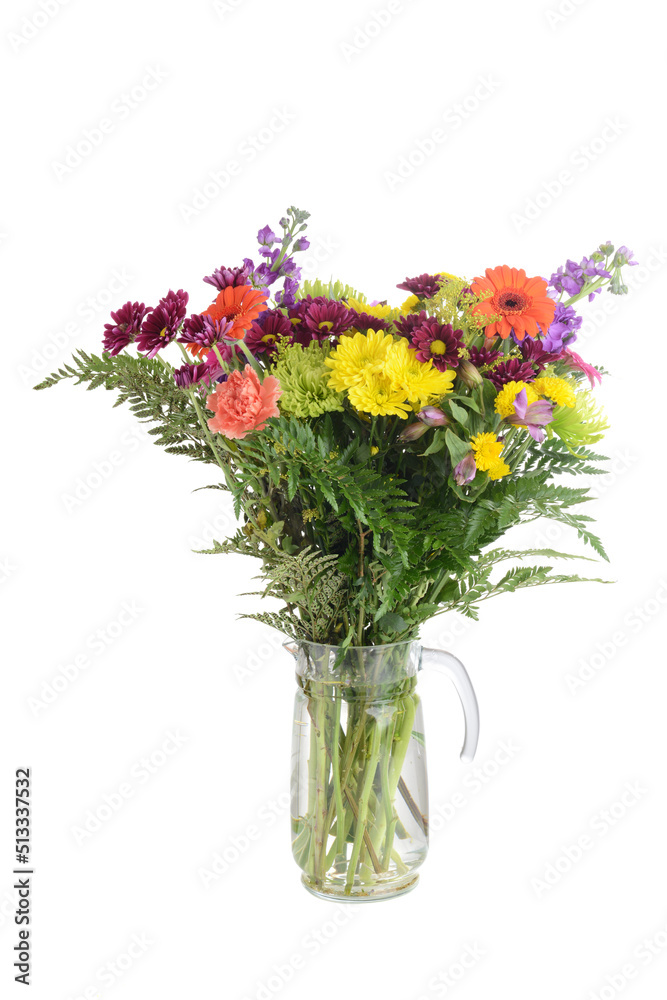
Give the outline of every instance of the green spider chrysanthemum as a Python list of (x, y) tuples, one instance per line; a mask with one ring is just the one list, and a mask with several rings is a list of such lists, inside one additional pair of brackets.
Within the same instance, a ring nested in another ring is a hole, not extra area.
[(327, 355), (327, 348), (314, 341), (306, 349), (297, 344), (284, 349), (272, 372), (279, 380), (283, 392), (279, 404), (281, 412), (303, 418), (316, 417), (326, 412), (343, 410), (343, 395), (332, 388), (329, 383), (329, 368), (325, 366), (324, 360)]

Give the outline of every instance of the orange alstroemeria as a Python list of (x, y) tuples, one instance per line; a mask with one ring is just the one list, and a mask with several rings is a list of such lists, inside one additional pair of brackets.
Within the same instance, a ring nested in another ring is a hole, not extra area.
[(545, 335), (554, 318), (555, 301), (547, 295), (547, 282), (540, 277), (527, 278), (525, 270), (503, 266), (485, 270), (486, 278), (475, 278), (471, 286), (473, 294), (492, 293), (473, 308), (473, 313), (490, 319), (484, 330), (486, 337), (498, 335), (505, 340), (513, 330), (517, 340), (523, 340), (525, 335), (536, 338), (540, 331)]

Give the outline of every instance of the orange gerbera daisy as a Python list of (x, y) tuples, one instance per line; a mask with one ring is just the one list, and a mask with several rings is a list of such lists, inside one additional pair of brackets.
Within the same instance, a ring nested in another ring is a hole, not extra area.
[[(484, 299), (474, 307), (473, 313), (490, 318), (485, 330), (486, 337), (492, 337), (497, 334), (505, 340), (513, 330), (517, 340), (523, 340), (525, 335), (536, 337), (541, 329), (545, 335), (554, 318), (555, 301), (547, 295), (547, 283), (540, 277), (527, 278), (525, 270), (503, 266), (485, 270), (486, 278), (475, 278), (471, 286), (474, 295), (479, 295), (484, 292), (491, 292), (491, 296)], [(501, 320), (494, 319), (500, 314)]]
[(250, 328), (252, 323), (267, 307), (268, 294), (257, 290), (247, 285), (227, 286), (219, 293), (215, 301), (202, 313), (215, 321), (224, 320), (232, 322), (233, 326), (226, 334), (227, 338), (243, 339), (246, 331)]

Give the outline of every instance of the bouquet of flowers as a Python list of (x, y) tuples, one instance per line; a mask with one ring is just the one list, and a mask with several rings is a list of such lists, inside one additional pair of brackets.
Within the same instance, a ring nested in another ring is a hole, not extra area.
[(578, 263), (570, 260), (546, 279), (503, 264), (471, 280), (443, 271), (407, 279), (396, 286), (408, 295), (400, 305), (375, 300), (339, 281), (302, 281), (296, 257), (310, 246), (304, 234), (308, 213), (290, 207), (275, 233), (268, 225), (258, 232), (260, 260), (217, 269), (203, 280), (213, 291), (191, 311), (187, 291), (170, 291), (152, 308), (135, 301), (120, 306), (105, 327), (103, 354), (76, 353), (71, 363), (42, 382), (40, 389), (67, 378), (115, 391), (168, 452), (216, 467), (214, 488), (230, 491), (240, 525), (233, 537), (214, 542), (212, 553), (242, 553), (261, 559), (262, 596), (280, 600), (280, 606), (247, 615), (275, 627), (305, 650), (298, 733), (296, 789), (293, 812), (294, 853), (313, 892), (373, 893), (384, 878), (405, 888), (425, 849), (427, 818), (405, 775), (421, 752), (420, 710), (410, 656), (422, 622), (450, 609), (476, 619), (481, 601), (523, 588), (584, 579), (554, 571), (553, 561), (579, 557), (547, 549), (518, 550), (493, 544), (512, 527), (545, 516), (572, 528), (600, 557), (607, 558), (586, 514), (578, 512), (589, 491), (561, 483), (561, 476), (603, 472), (604, 458), (592, 450), (608, 426), (593, 393), (603, 374), (573, 350), (582, 319), (575, 306), (602, 293), (624, 294), (623, 268), (636, 262), (628, 249), (605, 243)]
[[(40, 383), (40, 389), (67, 378), (113, 390), (170, 453), (217, 466), (221, 478), (213, 487), (230, 491), (243, 524), (232, 538), (216, 542), (210, 552), (247, 554), (262, 559), (263, 595), (281, 599), (283, 608), (253, 615), (293, 638), (342, 646), (390, 643), (417, 636), (421, 622), (450, 609), (475, 618), (481, 600), (522, 588), (581, 578), (554, 573), (551, 566), (525, 564), (526, 557), (570, 558), (549, 550), (520, 552), (488, 547), (513, 526), (544, 515), (571, 527), (605, 559), (587, 515), (576, 512), (588, 492), (555, 482), (559, 475), (599, 473), (603, 458), (590, 450), (608, 426), (592, 392), (602, 374), (573, 350), (582, 319), (574, 305), (601, 293), (624, 294), (622, 268), (635, 263), (629, 249), (605, 243), (579, 263), (569, 260), (546, 280), (507, 266), (490, 268), (472, 281), (443, 271), (407, 279), (396, 286), (409, 294), (399, 306), (373, 300), (342, 282), (301, 281), (295, 255), (307, 249), (306, 212), (290, 207), (277, 236), (268, 225), (258, 232), (260, 263), (247, 258), (238, 267), (221, 267), (204, 279), (216, 296), (210, 305), (189, 313), (187, 291), (171, 291), (153, 308), (129, 301), (110, 316), (101, 357), (80, 350), (69, 364)], [(182, 355), (175, 368), (167, 359), (168, 348)], [(496, 566), (513, 564), (498, 576)]]

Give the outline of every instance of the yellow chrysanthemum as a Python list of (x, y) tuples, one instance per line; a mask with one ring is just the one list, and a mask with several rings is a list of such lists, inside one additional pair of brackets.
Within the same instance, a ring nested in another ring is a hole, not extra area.
[(479, 471), (488, 471), (500, 462), (500, 457), (503, 447), (503, 442), (499, 441), (494, 433), (482, 432), (472, 438), (470, 443), (474, 453), (475, 463)]
[(363, 383), (351, 387), (348, 392), (350, 403), (358, 410), (377, 416), (397, 416), (405, 419), (411, 408), (405, 393), (400, 389), (394, 387), (389, 379), (380, 374), (369, 374)]
[(424, 363), (417, 360), (416, 351), (409, 347), (406, 339), (402, 338), (390, 345), (383, 370), (385, 375), (389, 378), (396, 389), (400, 389), (411, 403), (424, 407), (434, 397), (441, 397), (452, 391), (455, 374), (453, 370), (441, 372), (434, 368), (431, 361)]
[(498, 394), (495, 401), (495, 410), (501, 417), (505, 418), (514, 415), (514, 401), (519, 393), (526, 388), (527, 403), (529, 404), (538, 400), (539, 396), (533, 387), (536, 383), (527, 383), (520, 380), (518, 381), (511, 381), (504, 385)]
[(491, 466), (488, 471), (489, 478), (492, 480), (497, 480), (510, 473), (510, 467), (501, 459)]
[(352, 297), (346, 298), (346, 305), (351, 309), (359, 313), (364, 313), (374, 317), (391, 321), (398, 316), (400, 311), (386, 304), (370, 305)]
[(557, 405), (565, 406), (571, 408), (575, 406), (576, 400), (576, 396), (571, 384), (567, 380), (554, 376), (537, 378), (533, 384), (538, 393), (547, 397)]
[(410, 295), (402, 304), (399, 311), (404, 315), (415, 311), (419, 311), (419, 307), (421, 307), (421, 299), (416, 295)]
[(380, 374), (383, 370), (389, 349), (393, 342), (392, 336), (381, 331), (370, 331), (366, 333), (356, 333), (352, 336), (341, 338), (337, 347), (323, 363), (333, 370), (329, 374), (329, 386), (337, 391), (341, 391), (362, 383), (371, 375)]

